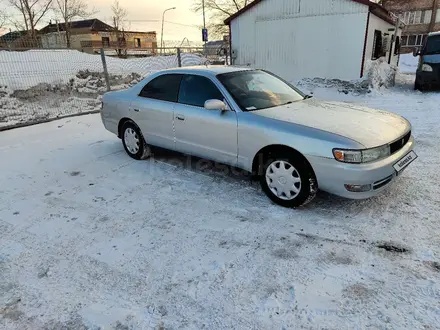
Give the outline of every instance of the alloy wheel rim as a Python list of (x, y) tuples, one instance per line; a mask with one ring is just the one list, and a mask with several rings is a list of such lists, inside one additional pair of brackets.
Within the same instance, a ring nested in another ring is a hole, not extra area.
[(131, 128), (127, 128), (124, 133), (124, 138), (125, 144), (128, 150), (131, 154), (136, 154), (139, 152), (139, 148), (140, 140), (138, 135), (135, 130)]
[(267, 168), (265, 176), (267, 185), (273, 194), (279, 198), (283, 200), (292, 200), (297, 197), (300, 192), (301, 188), (301, 179), (299, 173), (293, 165), (286, 161), (277, 160), (271, 163)]

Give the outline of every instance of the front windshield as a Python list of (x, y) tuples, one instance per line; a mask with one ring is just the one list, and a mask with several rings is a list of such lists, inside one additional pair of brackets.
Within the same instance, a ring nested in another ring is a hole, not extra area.
[(433, 36), (429, 36), (426, 43), (425, 50), (423, 53), (425, 55), (440, 54), (440, 35), (437, 35)]
[(289, 85), (275, 76), (263, 71), (256, 70), (254, 71), (240, 71), (217, 75), (218, 78), (228, 91), (243, 111), (251, 111), (274, 107), (287, 104), (298, 101), (303, 100), (305, 96)]

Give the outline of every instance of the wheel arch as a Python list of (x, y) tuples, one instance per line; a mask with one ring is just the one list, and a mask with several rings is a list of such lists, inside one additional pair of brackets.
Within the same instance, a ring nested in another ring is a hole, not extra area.
[(262, 174), (261, 169), (265, 162), (271, 154), (280, 153), (280, 154), (285, 153), (293, 154), (294, 155), (303, 161), (307, 164), (316, 180), (316, 175), (311, 164), (303, 154), (297, 150), (289, 146), (280, 144), (271, 144), (273, 145), (268, 145), (262, 148), (258, 151), (254, 157), (252, 164), (252, 173), (254, 176), (258, 176)]
[(127, 117), (123, 117), (119, 122), (118, 125), (118, 138), (122, 138), (122, 129), (125, 123), (130, 122), (131, 122), (138, 127), (138, 126), (132, 119)]

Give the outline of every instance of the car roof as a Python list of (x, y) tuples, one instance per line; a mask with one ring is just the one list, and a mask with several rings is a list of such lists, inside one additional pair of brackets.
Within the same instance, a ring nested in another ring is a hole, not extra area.
[(193, 74), (198, 73), (200, 74), (215, 75), (226, 73), (242, 71), (248, 71), (253, 69), (246, 67), (239, 67), (219, 65), (202, 65), (198, 66), (191, 66), (171, 69), (161, 70), (159, 73), (165, 72), (168, 73)]
[(440, 35), (440, 31), (436, 31), (438, 32), (433, 32), (429, 33), (429, 36), (433, 36)]

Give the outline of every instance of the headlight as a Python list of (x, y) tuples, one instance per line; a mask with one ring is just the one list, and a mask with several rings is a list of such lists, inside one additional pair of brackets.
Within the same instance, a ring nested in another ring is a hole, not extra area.
[(336, 160), (347, 163), (366, 163), (375, 161), (386, 157), (390, 155), (390, 149), (389, 145), (379, 147), (370, 149), (360, 150), (333, 149), (333, 154)]
[(422, 67), (422, 71), (427, 72), (433, 72), (433, 68), (429, 65), (427, 64), (423, 64)]
[(371, 149), (363, 150), (362, 153), (362, 162), (365, 163), (371, 162), (377, 160), (384, 158), (390, 155), (390, 149), (389, 145), (384, 145), (386, 146), (383, 146)]

